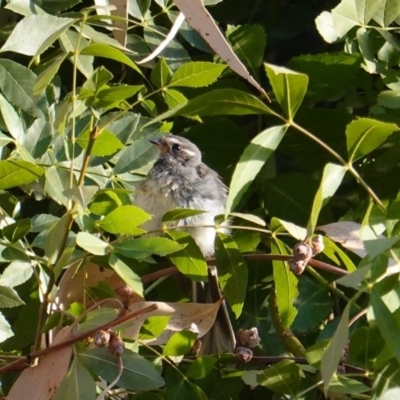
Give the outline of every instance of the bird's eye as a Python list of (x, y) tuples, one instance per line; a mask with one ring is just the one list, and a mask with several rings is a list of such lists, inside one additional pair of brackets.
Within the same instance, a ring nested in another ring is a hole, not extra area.
[(175, 151), (180, 151), (181, 149), (181, 145), (175, 143), (175, 144), (172, 145), (172, 150)]

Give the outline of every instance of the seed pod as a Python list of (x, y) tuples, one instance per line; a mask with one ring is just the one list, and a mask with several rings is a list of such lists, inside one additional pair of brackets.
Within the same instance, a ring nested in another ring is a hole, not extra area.
[(111, 331), (99, 330), (95, 332), (93, 336), (93, 340), (94, 344), (98, 347), (103, 347), (109, 344), (110, 339), (111, 335)]
[(260, 342), (260, 338), (256, 327), (247, 330), (239, 329), (238, 334), (238, 344), (239, 346), (243, 346), (249, 348), (253, 348), (257, 346)]
[(246, 347), (237, 347), (235, 350), (235, 357), (238, 362), (243, 363), (247, 363), (252, 360), (253, 354), (252, 350)]
[(311, 246), (306, 243), (297, 243), (293, 248), (293, 256), (295, 260), (299, 260), (307, 262), (312, 258), (313, 252)]
[(314, 256), (320, 253), (324, 250), (324, 244), (322, 235), (317, 235), (312, 238), (311, 247), (312, 247), (313, 255)]
[(296, 260), (295, 258), (291, 258), (288, 262), (289, 262), (289, 267), (292, 272), (296, 275), (299, 275), (303, 273), (306, 267), (307, 263), (301, 260)]
[(124, 343), (121, 338), (114, 334), (113, 334), (110, 339), (109, 345), (108, 348), (109, 352), (114, 355), (122, 356), (124, 349), (125, 346)]

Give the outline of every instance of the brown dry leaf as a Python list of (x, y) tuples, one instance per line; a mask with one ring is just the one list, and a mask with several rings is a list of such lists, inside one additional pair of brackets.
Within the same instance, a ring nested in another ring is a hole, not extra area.
[[(382, 235), (376, 235), (371, 227), (365, 226), (365, 227), (358, 223), (350, 221), (342, 221), (317, 227), (317, 230), (323, 231), (326, 235), (330, 239), (341, 244), (345, 248), (362, 258), (368, 255), (364, 245), (364, 240), (382, 239), (386, 237)], [(390, 258), (389, 261), (389, 267), (385, 274), (388, 276), (400, 272), (400, 265), (395, 260)]]
[[(246, 80), (259, 91), (269, 100), (267, 93), (265, 91), (258, 83), (249, 72), (233, 51), (210, 14), (204, 6), (202, 0), (174, 0), (175, 4), (184, 15), (189, 25), (198, 32), (209, 45), (230, 67), (235, 72)], [(174, 35), (171, 35), (171, 41)], [(153, 53), (157, 51), (156, 49)]]
[[(6, 400), (20, 400), (24, 399), (35, 400), (49, 400), (53, 399), (54, 394), (67, 372), (69, 365), (72, 352), (72, 344), (43, 356), (38, 365), (24, 370), (11, 388)], [(71, 336), (71, 328), (67, 327), (56, 334), (53, 344), (57, 344), (66, 340)]]
[(79, 264), (70, 267), (61, 278), (55, 298), (55, 304), (62, 309), (67, 309), (70, 304), (74, 302), (87, 303), (85, 300), (85, 286), (95, 287), (101, 281), (106, 282), (113, 290), (125, 284), (123, 280), (111, 269), (105, 269), (94, 263), (87, 263), (78, 269)]
[(174, 332), (185, 330), (196, 332), (199, 338), (205, 335), (213, 325), (218, 311), (222, 302), (222, 298), (218, 302), (210, 304), (194, 303), (176, 303), (154, 302), (146, 302), (136, 303), (131, 306), (131, 311), (137, 311), (145, 307), (155, 304), (157, 305), (157, 309), (149, 313), (140, 316), (118, 328), (124, 330), (123, 335), (134, 339), (138, 338), (139, 331), (144, 321), (151, 316), (171, 316), (165, 330), (161, 335), (154, 339), (143, 341), (152, 345), (158, 345), (165, 344)]
[(342, 221), (344, 222), (339, 222), (317, 227), (317, 230), (321, 230), (325, 233), (327, 237), (334, 241), (340, 243), (344, 247), (360, 257), (365, 257), (367, 253), (360, 235), (361, 229), (361, 224), (349, 221)]

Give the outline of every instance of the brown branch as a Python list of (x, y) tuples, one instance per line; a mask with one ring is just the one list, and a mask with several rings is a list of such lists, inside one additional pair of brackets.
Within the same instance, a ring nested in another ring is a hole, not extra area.
[(92, 336), (97, 330), (107, 330), (115, 326), (119, 325), (143, 314), (148, 313), (157, 309), (157, 305), (153, 304), (140, 310), (121, 315), (115, 319), (105, 324), (76, 335), (62, 342), (41, 350), (35, 351), (24, 357), (0, 368), (0, 375), (5, 372), (15, 370), (23, 369), (29, 367), (32, 360), (65, 347)]
[[(326, 263), (313, 259), (312, 259), (307, 263), (311, 266), (317, 269), (323, 270), (339, 276), (344, 276), (348, 274), (348, 271), (334, 266), (330, 264)], [(143, 283), (148, 283), (167, 276), (173, 275), (178, 273), (180, 271), (174, 266), (172, 266), (146, 275), (141, 278)], [(276, 260), (287, 261), (294, 256), (291, 255), (267, 254), (247, 254), (242, 256), (249, 261), (255, 261)], [(215, 265), (215, 258), (210, 258), (206, 260), (208, 265)]]

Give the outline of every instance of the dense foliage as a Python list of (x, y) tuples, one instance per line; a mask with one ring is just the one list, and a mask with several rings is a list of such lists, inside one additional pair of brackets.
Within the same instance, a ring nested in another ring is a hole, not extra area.
[[(400, 0), (344, 0), (340, 1), (204, 0), (218, 27), (201, 10), (201, 0), (140, 0), (97, 2), (73, 0), (4, 0), (0, 2), (0, 313), (1, 389), (8, 399), (250, 399), (399, 398), (400, 386), (399, 186), (400, 43), (397, 36), (400, 23)], [(257, 328), (261, 340), (252, 350), (195, 357), (196, 338), (210, 328), (220, 304), (192, 304), (189, 280), (206, 280), (207, 264), (190, 235), (176, 228), (176, 221), (195, 213), (190, 210), (175, 210), (164, 215), (164, 229), (149, 238), (140, 226), (151, 217), (132, 203), (135, 188), (146, 174), (158, 153), (147, 140), (171, 132), (187, 137), (201, 147), (204, 161), (219, 173), (230, 189), (226, 215), (232, 223), (232, 235), (217, 234), (215, 259), (235, 330)], [(147, 57), (168, 37), (165, 48), (155, 57)], [(319, 250), (300, 260), (304, 249)], [(176, 35), (167, 35), (175, 27), (180, 27)]]

